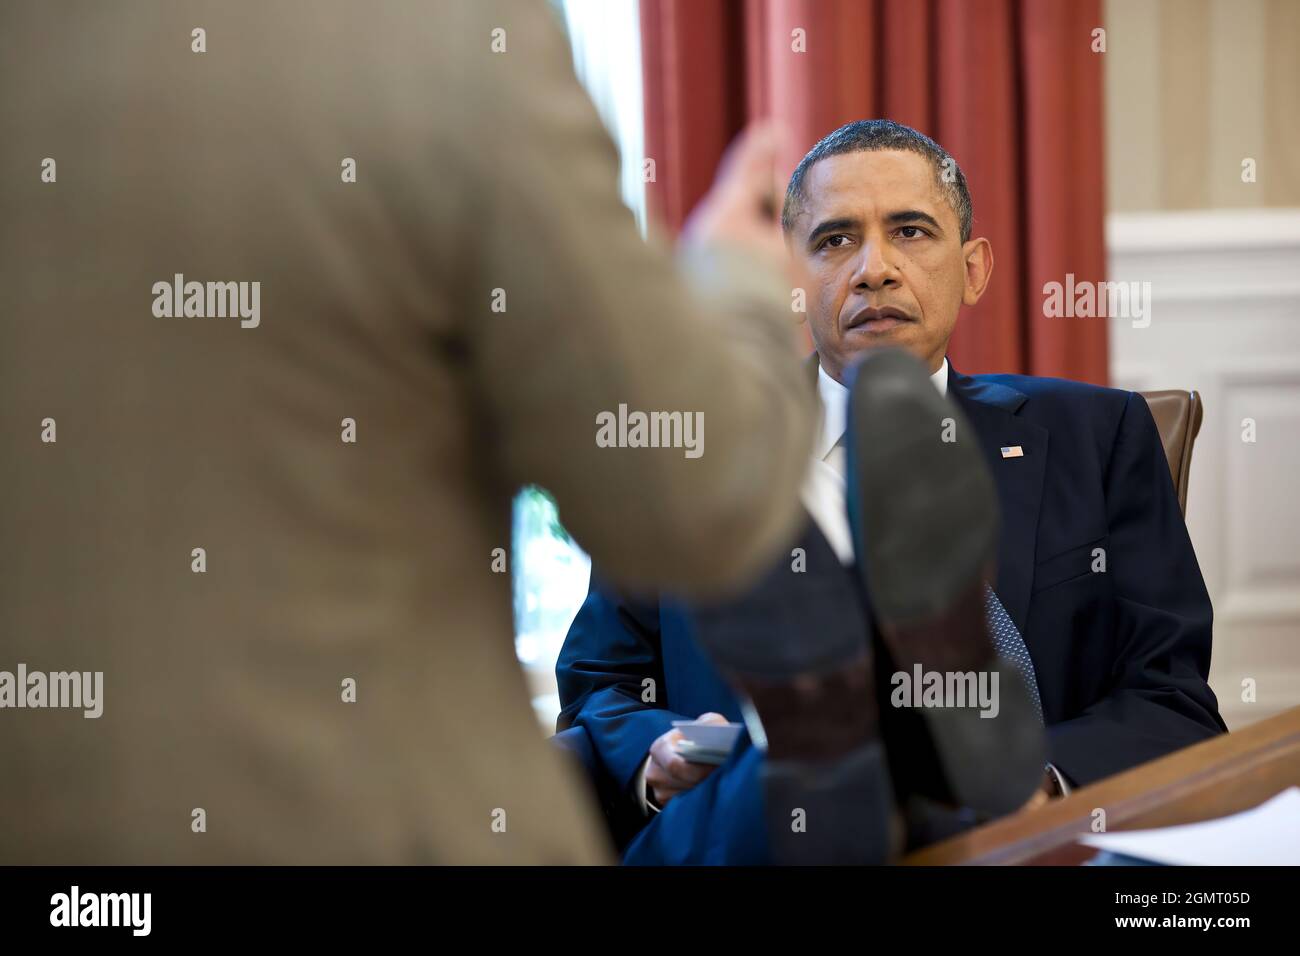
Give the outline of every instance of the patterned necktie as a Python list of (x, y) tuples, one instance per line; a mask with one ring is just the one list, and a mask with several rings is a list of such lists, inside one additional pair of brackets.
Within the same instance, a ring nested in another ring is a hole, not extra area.
[(987, 625), (997, 653), (1011, 666), (1016, 668), (1023, 676), (1040, 723), (1044, 721), (1039, 691), (1033, 662), (1020, 632), (992, 588), (985, 584), (985, 601)]

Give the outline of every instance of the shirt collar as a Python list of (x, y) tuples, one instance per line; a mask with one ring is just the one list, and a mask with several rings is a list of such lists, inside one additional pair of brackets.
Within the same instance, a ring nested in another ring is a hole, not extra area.
[[(835, 380), (819, 364), (818, 369), (818, 388), (822, 409), (822, 428), (814, 450), (818, 460), (824, 460), (834, 446), (838, 443), (845, 433), (847, 417), (847, 388)], [(948, 363), (945, 356), (939, 369), (929, 378), (941, 395), (946, 396), (948, 383)]]

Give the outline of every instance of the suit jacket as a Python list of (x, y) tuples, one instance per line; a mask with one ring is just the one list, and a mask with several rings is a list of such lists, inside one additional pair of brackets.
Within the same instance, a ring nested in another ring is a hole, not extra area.
[[(1012, 375), (964, 376), (950, 366), (948, 395), (959, 404), (983, 446), (997, 489), (1002, 519), (995, 590), (1024, 637), (1034, 663), (1049, 735), (1049, 759), (1076, 785), (1086, 784), (1226, 730), (1207, 680), (1210, 661), (1212, 609), (1180, 510), (1158, 433), (1142, 395), (1068, 381)], [(627, 598), (594, 573), (590, 591), (569, 632), (556, 669), (563, 708), (558, 725), (586, 728), (607, 789), (626, 794), (652, 742), (678, 720), (711, 710), (739, 720), (737, 699), (694, 643), (689, 607), (679, 602)], [(622, 840), (644, 821), (620, 807), (613, 821)], [(647, 703), (641, 681), (652, 679), (657, 697)], [(1003, 459), (1000, 448), (1020, 445), (1023, 456)], [(669, 818), (685, 821), (689, 800)], [(700, 801), (717, 802), (712, 789)]]
[[(572, 773), (541, 736), (514, 653), (510, 574), (493, 572), (494, 548), (510, 548), (512, 495), (534, 482), (555, 494), (567, 526), (622, 585), (732, 588), (792, 532), (814, 410), (791, 339), (787, 287), (737, 253), (695, 249), (690, 289), (665, 248), (644, 242), (617, 192), (617, 153), (572, 72), (570, 47), (542, 1), (31, 4), (0, 5), (0, 209), (0, 363), (0, 670), (103, 671), (104, 712), (0, 710), (0, 863), (171, 863), (582, 862), (608, 859), (608, 841)], [(596, 447), (597, 413), (628, 408), (701, 412), (707, 425), (705, 452)], [(166, 316), (153, 287), (183, 281), (248, 283), (248, 317)]]

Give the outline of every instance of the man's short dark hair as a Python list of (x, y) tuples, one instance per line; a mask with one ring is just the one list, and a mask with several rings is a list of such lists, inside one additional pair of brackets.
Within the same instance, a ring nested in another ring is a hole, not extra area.
[(803, 183), (809, 169), (817, 162), (831, 156), (867, 151), (898, 150), (914, 152), (928, 159), (934, 169), (938, 185), (956, 214), (960, 225), (961, 242), (969, 241), (972, 229), (973, 207), (965, 176), (953, 157), (940, 145), (915, 129), (889, 120), (873, 119), (855, 121), (837, 129), (822, 139), (805, 155), (792, 174), (787, 190), (782, 213), (782, 228), (789, 235), (804, 203)]

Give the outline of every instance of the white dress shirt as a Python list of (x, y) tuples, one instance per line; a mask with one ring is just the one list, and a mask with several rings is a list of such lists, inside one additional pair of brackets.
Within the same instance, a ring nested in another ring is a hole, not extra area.
[[(833, 379), (820, 365), (818, 371), (818, 388), (822, 410), (819, 436), (813, 450), (813, 458), (802, 489), (802, 499), (806, 509), (843, 564), (850, 565), (854, 558), (845, 500), (846, 453), (843, 442), (846, 430), (848, 388)], [(945, 356), (939, 369), (930, 378), (940, 394), (947, 396), (948, 364)]]

